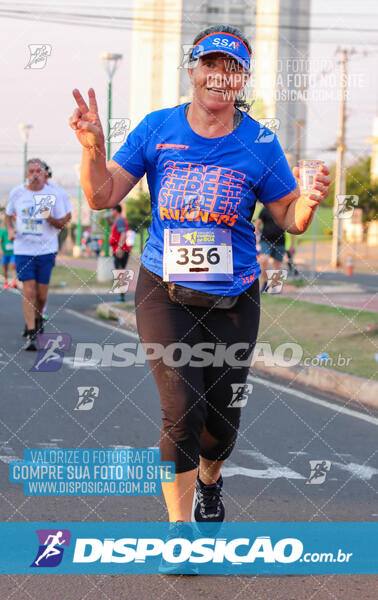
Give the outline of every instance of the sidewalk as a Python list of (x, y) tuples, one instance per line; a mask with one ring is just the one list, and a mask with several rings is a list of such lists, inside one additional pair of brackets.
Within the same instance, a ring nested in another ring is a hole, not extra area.
[[(97, 257), (85, 257), (75, 258), (69, 255), (61, 254), (57, 256), (56, 263), (59, 266), (64, 267), (68, 267), (73, 269), (80, 268), (95, 272), (97, 269)], [(136, 285), (139, 273), (140, 259), (139, 255), (130, 254), (128, 262), (127, 269), (134, 270), (134, 276), (132, 281), (130, 281), (129, 292), (135, 292)]]
[(280, 296), (308, 302), (336, 307), (340, 307), (356, 309), (362, 311), (369, 311), (378, 312), (378, 292), (366, 292), (365, 288), (357, 284), (352, 283), (348, 284), (335, 282), (331, 285), (314, 284), (301, 288), (297, 288), (291, 285), (284, 285)]
[[(293, 286), (284, 284), (280, 297), (288, 297), (299, 300), (332, 306), (337, 306), (369, 311), (378, 311), (378, 294), (374, 291), (370, 283), (367, 289), (363, 284), (353, 282), (353, 277), (347, 278), (342, 281), (332, 280), (332, 273), (329, 271), (326, 283), (317, 279), (314, 284), (309, 283), (306, 287), (300, 288)], [(92, 271), (96, 271), (97, 265), (97, 261), (96, 257), (91, 257), (73, 258), (72, 256), (58, 255), (57, 260), (57, 265), (73, 268), (84, 268)], [(134, 278), (130, 283), (129, 292), (134, 292), (135, 290), (139, 272), (140, 260), (139, 255), (131, 254), (128, 263), (127, 268), (134, 271)], [(298, 251), (298, 259), (302, 257), (306, 257), (307, 245), (302, 248), (306, 249), (300, 254), (301, 246)], [(299, 260), (297, 263), (300, 269), (303, 268)], [(378, 289), (378, 274), (377, 276), (377, 291)], [(377, 274), (378, 272), (378, 258), (377, 261)], [(323, 255), (326, 256), (326, 248)], [(328, 245), (326, 242), (323, 246)]]
[[(351, 256), (353, 260), (354, 270), (357, 273), (369, 273), (373, 275), (378, 275), (378, 247), (367, 246), (367, 243), (347, 243), (343, 242), (341, 256), (343, 266), (347, 256)], [(334, 270), (331, 264), (332, 242), (325, 241), (316, 243), (316, 271), (330, 271)], [(295, 263), (300, 269), (311, 270), (313, 258), (312, 257), (313, 247), (312, 243), (299, 243), (295, 257)], [(344, 273), (344, 266), (336, 270)]]

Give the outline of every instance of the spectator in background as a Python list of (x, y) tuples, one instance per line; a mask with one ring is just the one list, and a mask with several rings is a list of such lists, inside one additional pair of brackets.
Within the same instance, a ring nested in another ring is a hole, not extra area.
[[(259, 262), (261, 270), (261, 278), (260, 289), (261, 293), (266, 291), (269, 283), (268, 281), (267, 270), (270, 257), (273, 261), (273, 269), (280, 273), (285, 252), (285, 231), (276, 224), (268, 209), (264, 206), (260, 212), (255, 224), (256, 232), (260, 232), (260, 253)], [(291, 234), (291, 240), (290, 251), (294, 252), (294, 244), (295, 236)]]
[[(128, 243), (127, 235), (128, 231), (128, 224), (126, 218), (122, 216), (122, 208), (120, 203), (110, 210), (110, 214), (112, 219), (112, 227), (109, 239), (109, 243), (111, 246), (113, 251), (114, 265), (115, 269), (125, 269), (127, 264), (131, 247)], [(121, 302), (125, 302), (125, 294), (121, 292), (117, 301)]]
[[(54, 194), (54, 189), (59, 191), (58, 192), (62, 202), (64, 203), (65, 209), (67, 212), (62, 222), (66, 226), (71, 221), (72, 217), (72, 205), (69, 198), (68, 194), (61, 188), (49, 180), (52, 176), (52, 169), (46, 162), (42, 162), (45, 170), (45, 184), (51, 193)], [(47, 303), (47, 299), (43, 308), (42, 317), (43, 320), (48, 320)], [(61, 237), (58, 233), (58, 245), (60, 250), (61, 244)], [(60, 230), (60, 234), (63, 231), (64, 227)]]
[(298, 277), (299, 273), (296, 267), (294, 262), (296, 250), (299, 240), (298, 236), (294, 236), (290, 234), (286, 233), (285, 236), (285, 249), (287, 258), (288, 276)]
[(8, 240), (8, 233), (6, 227), (0, 228), (0, 240), (2, 255), (2, 261), (4, 277), (4, 282), (3, 286), (5, 290), (9, 288), (8, 275), (8, 266), (11, 265), (12, 275), (12, 281), (11, 288), (17, 288), (17, 275), (15, 265), (15, 260), (13, 252), (13, 241)]

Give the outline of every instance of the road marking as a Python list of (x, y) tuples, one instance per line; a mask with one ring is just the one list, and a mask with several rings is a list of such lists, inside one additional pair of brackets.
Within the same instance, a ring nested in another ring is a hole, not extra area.
[(22, 461), (23, 459), (16, 456), (7, 456), (4, 455), (0, 456), (0, 461), (1, 461), (6, 464), (10, 464), (12, 462), (18, 461)]
[(222, 468), (222, 474), (226, 477), (237, 475), (244, 475), (250, 477), (264, 479), (275, 479), (279, 478), (294, 479), (305, 479), (305, 477), (289, 468), (281, 465), (281, 464), (259, 452), (251, 450), (239, 450), (240, 453), (251, 457), (266, 467), (266, 469), (256, 469), (241, 467), (227, 461), (225, 465)]
[(115, 450), (129, 449), (133, 449), (133, 447), (132, 446), (124, 445), (110, 445), (109, 447), (114, 449)]
[(336, 466), (337, 467), (352, 474), (355, 477), (367, 481), (371, 480), (374, 475), (378, 475), (378, 469), (365, 465), (360, 465), (355, 463), (351, 463), (345, 464), (336, 462), (332, 462), (332, 467)]
[(57, 449), (59, 448), (56, 442), (54, 442), (50, 441), (52, 442), (42, 443), (38, 443), (37, 441), (36, 446), (39, 447), (49, 449)]
[[(336, 412), (359, 419), (374, 425), (378, 426), (378, 418), (373, 416), (358, 412), (357, 410), (350, 409), (339, 404), (334, 404), (322, 399), (289, 387), (276, 383), (265, 380), (259, 377), (248, 375), (248, 380), (271, 388), (276, 389), (289, 395), (295, 396), (304, 400), (324, 407)], [(134, 332), (116, 327), (100, 321), (92, 317), (78, 313), (71, 309), (65, 309), (66, 312), (76, 317), (87, 321), (93, 324), (139, 340), (139, 335)]]
[(98, 369), (98, 360), (81, 359), (75, 358), (75, 356), (65, 356), (62, 362), (70, 368), (73, 369)]
[(65, 309), (65, 311), (72, 315), (76, 317), (87, 321), (91, 323), (102, 327), (128, 336), (139, 340), (139, 335), (134, 332), (116, 327), (117, 326), (110, 325), (92, 317), (78, 313), (71, 309)]
[(288, 469), (287, 469), (290, 473), (285, 472), (286, 468), (281, 466), (277, 467), (269, 467), (266, 469), (255, 469), (238, 466), (231, 462), (228, 461), (222, 468), (222, 473), (223, 477), (229, 477), (238, 475), (242, 475), (253, 478), (266, 479), (275, 479), (279, 478), (294, 479), (306, 479), (303, 476)]
[(335, 404), (295, 389), (289, 388), (283, 385), (268, 381), (255, 376), (248, 375), (248, 380), (276, 389), (287, 394), (295, 396), (304, 400), (324, 407), (339, 413), (363, 420), (371, 424), (378, 426), (378, 418), (373, 416), (358, 412), (357, 410), (350, 409), (341, 405)]

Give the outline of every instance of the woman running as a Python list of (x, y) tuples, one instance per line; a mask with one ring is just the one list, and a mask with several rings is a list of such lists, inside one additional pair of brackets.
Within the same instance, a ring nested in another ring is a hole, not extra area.
[[(175, 461), (176, 481), (162, 484), (170, 522), (190, 521), (194, 496), (194, 518), (200, 522), (221, 522), (224, 518), (221, 466), (231, 453), (237, 438), (241, 409), (246, 400), (245, 385), (259, 326), (259, 268), (256, 256), (255, 233), (251, 221), (257, 199), (265, 205), (277, 224), (288, 233), (301, 234), (308, 228), (318, 204), (327, 196), (330, 181), (328, 168), (323, 167), (315, 177), (312, 194), (301, 195), (296, 182), (297, 172), (292, 173), (276, 136), (268, 130), (263, 136), (260, 124), (248, 115), (241, 97), (249, 76), (251, 47), (244, 35), (235, 27), (219, 25), (202, 30), (194, 40), (188, 72), (193, 89), (193, 101), (150, 113), (141, 121), (109, 162), (105, 160), (104, 136), (93, 88), (88, 91), (89, 107), (77, 89), (72, 92), (78, 106), (69, 121), (83, 147), (81, 181), (87, 199), (93, 210), (109, 209), (117, 205), (146, 173), (151, 197), (152, 223), (143, 253), (135, 297), (138, 332), (142, 343), (161, 343), (167, 351), (162, 358), (151, 358), (150, 364), (160, 395), (162, 418), (160, 446), (162, 461)], [(200, 361), (198, 351), (206, 352), (207, 359)], [(180, 360), (189, 349), (193, 352), (190, 358)], [(172, 343), (177, 349), (171, 354)]]

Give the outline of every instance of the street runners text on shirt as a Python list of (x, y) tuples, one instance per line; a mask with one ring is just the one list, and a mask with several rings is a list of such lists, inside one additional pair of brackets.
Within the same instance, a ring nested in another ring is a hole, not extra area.
[(164, 173), (158, 199), (160, 219), (167, 219), (195, 221), (223, 223), (232, 227), (238, 219), (237, 209), (241, 201), (243, 185), (246, 175), (236, 170), (215, 165), (204, 165), (186, 162), (167, 161), (164, 166)]

